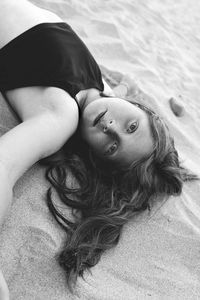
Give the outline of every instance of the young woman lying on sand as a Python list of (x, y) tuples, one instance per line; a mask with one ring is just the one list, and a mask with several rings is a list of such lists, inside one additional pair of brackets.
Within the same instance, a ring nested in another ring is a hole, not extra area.
[[(75, 283), (78, 276), (82, 276), (85, 270), (97, 264), (103, 252), (117, 244), (123, 225), (137, 213), (150, 207), (151, 201), (159, 195), (177, 195), (181, 193), (183, 182), (197, 178), (180, 166), (178, 155), (172, 138), (164, 121), (150, 109), (139, 103), (121, 98), (127, 91), (127, 87), (132, 88), (129, 79), (125, 77), (119, 86), (112, 91), (102, 79), (99, 67), (86, 47), (69, 25), (52, 12), (39, 8), (26, 1), (2, 0), (0, 6), (0, 89), (21, 120), (20, 124), (0, 138), (0, 221), (2, 221), (11, 203), (13, 187), (22, 174), (36, 162), (40, 161), (47, 166), (46, 176), (57, 192), (62, 202), (73, 209), (74, 221), (66, 219), (53, 203), (50, 189), (47, 194), (48, 205), (55, 218), (67, 233), (66, 243), (58, 261), (65, 271), (68, 285)], [(77, 185), (73, 187), (67, 178), (72, 175), (76, 179)]]

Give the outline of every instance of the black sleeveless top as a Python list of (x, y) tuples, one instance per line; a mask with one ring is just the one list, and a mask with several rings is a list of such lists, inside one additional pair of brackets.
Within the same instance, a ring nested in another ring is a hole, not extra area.
[(104, 86), (102, 80), (101, 72), (98, 65), (86, 46), (69, 25), (63, 22), (57, 23), (41, 23), (29, 29), (12, 40), (2, 48), (0, 50), (0, 91), (10, 90), (15, 88), (31, 86), (55, 86), (67, 91), (74, 99), (77, 93), (81, 90), (92, 88), (96, 88), (103, 92)]

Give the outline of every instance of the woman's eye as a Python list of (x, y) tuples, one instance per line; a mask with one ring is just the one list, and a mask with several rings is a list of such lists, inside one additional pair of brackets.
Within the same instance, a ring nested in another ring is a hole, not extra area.
[(137, 122), (133, 122), (133, 124), (132, 122), (127, 130), (128, 133), (132, 133), (132, 132), (136, 131), (137, 127), (138, 127), (138, 123)]
[(114, 153), (116, 151), (117, 147), (117, 143), (113, 143), (115, 144), (112, 144), (111, 148), (110, 146), (109, 148), (105, 153), (105, 155), (110, 155)]

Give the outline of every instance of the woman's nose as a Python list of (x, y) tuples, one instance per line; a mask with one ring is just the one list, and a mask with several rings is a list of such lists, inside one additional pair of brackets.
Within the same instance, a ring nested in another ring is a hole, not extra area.
[(103, 132), (106, 133), (112, 131), (114, 128), (114, 120), (110, 120), (106, 122), (103, 126)]

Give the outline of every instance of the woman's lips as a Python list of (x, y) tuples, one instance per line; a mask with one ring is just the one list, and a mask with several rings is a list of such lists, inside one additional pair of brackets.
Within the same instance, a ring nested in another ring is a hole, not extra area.
[(105, 114), (106, 114), (107, 110), (104, 111), (97, 115), (98, 116), (94, 119), (93, 123), (93, 126), (96, 126), (100, 121)]

